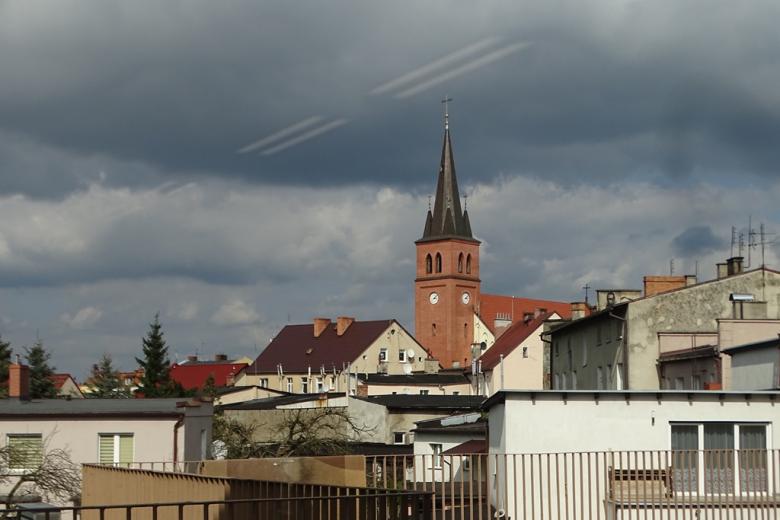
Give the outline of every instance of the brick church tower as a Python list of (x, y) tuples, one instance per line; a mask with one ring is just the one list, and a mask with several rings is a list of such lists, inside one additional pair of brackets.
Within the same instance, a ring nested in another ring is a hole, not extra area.
[(467, 211), (462, 211), (457, 182), (447, 115), (445, 113), (445, 132), (433, 212), (428, 211), (422, 238), (416, 241), (415, 318), (415, 338), (435, 356), (444, 368), (467, 367), (471, 360), (471, 346), (474, 339), (474, 314), (479, 309), (480, 293), (479, 264), (479, 241), (473, 238)]

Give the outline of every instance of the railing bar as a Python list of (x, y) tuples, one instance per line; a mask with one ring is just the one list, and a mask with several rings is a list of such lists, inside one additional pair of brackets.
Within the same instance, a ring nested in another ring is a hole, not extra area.
[[(522, 498), (522, 505), (523, 517), (525, 518), (527, 513), (526, 482), (526, 454), (521, 454), (521, 476)], [(521, 518), (517, 514), (515, 518)]]
[(550, 455), (549, 452), (546, 457), (547, 475), (547, 495), (548, 501), (547, 499), (548, 509), (548, 519), (552, 520), (553, 516), (552, 516), (551, 483)]
[[(465, 484), (464, 480), (466, 471), (465, 470), (465, 463), (466, 457), (470, 456), (466, 454), (460, 454), (460, 496), (461, 520), (465, 520), (465, 504), (464, 500), (465, 488)], [(471, 470), (471, 465), (469, 464), (470, 472)]]
[[(482, 493), (482, 483), (483, 479), (482, 474), (482, 461), (483, 457), (481, 456), (477, 458), (479, 471), (478, 473), (477, 490), (478, 497), (477, 502), (477, 506), (479, 513), (479, 520), (482, 520), (483, 516)], [(485, 461), (487, 465), (487, 457), (485, 457)]]
[[(512, 455), (513, 461), (513, 476), (512, 480), (513, 494), (513, 518), (518, 519), (518, 508), (517, 485), (517, 455), (516, 453)], [(507, 486), (508, 488), (508, 481)]]

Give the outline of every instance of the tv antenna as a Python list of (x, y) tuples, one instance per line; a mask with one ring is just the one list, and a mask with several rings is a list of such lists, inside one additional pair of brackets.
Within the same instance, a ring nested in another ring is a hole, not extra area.
[(581, 288), (584, 290), (585, 294), (585, 300), (586, 306), (589, 302), (589, 291), (591, 288), (591, 286), (586, 281), (586, 284)]

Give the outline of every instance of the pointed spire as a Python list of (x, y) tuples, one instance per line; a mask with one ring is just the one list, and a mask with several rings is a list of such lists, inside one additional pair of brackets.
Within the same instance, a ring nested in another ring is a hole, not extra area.
[(422, 239), (426, 240), (453, 237), (458, 238), (473, 239), (470, 224), (461, 207), (454, 162), (448, 119), (447, 102), (452, 100), (446, 97), (443, 101), (445, 105), (445, 122), (444, 137), (436, 193), (432, 216), (429, 209), (430, 227), (428, 218), (426, 221), (425, 231)]

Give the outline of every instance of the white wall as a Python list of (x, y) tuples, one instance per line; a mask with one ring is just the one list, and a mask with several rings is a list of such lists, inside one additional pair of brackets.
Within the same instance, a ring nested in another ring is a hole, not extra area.
[(778, 383), (778, 366), (780, 362), (780, 353), (777, 347), (735, 351), (732, 356), (723, 356), (731, 358), (731, 389), (738, 390), (765, 390), (775, 388)]

